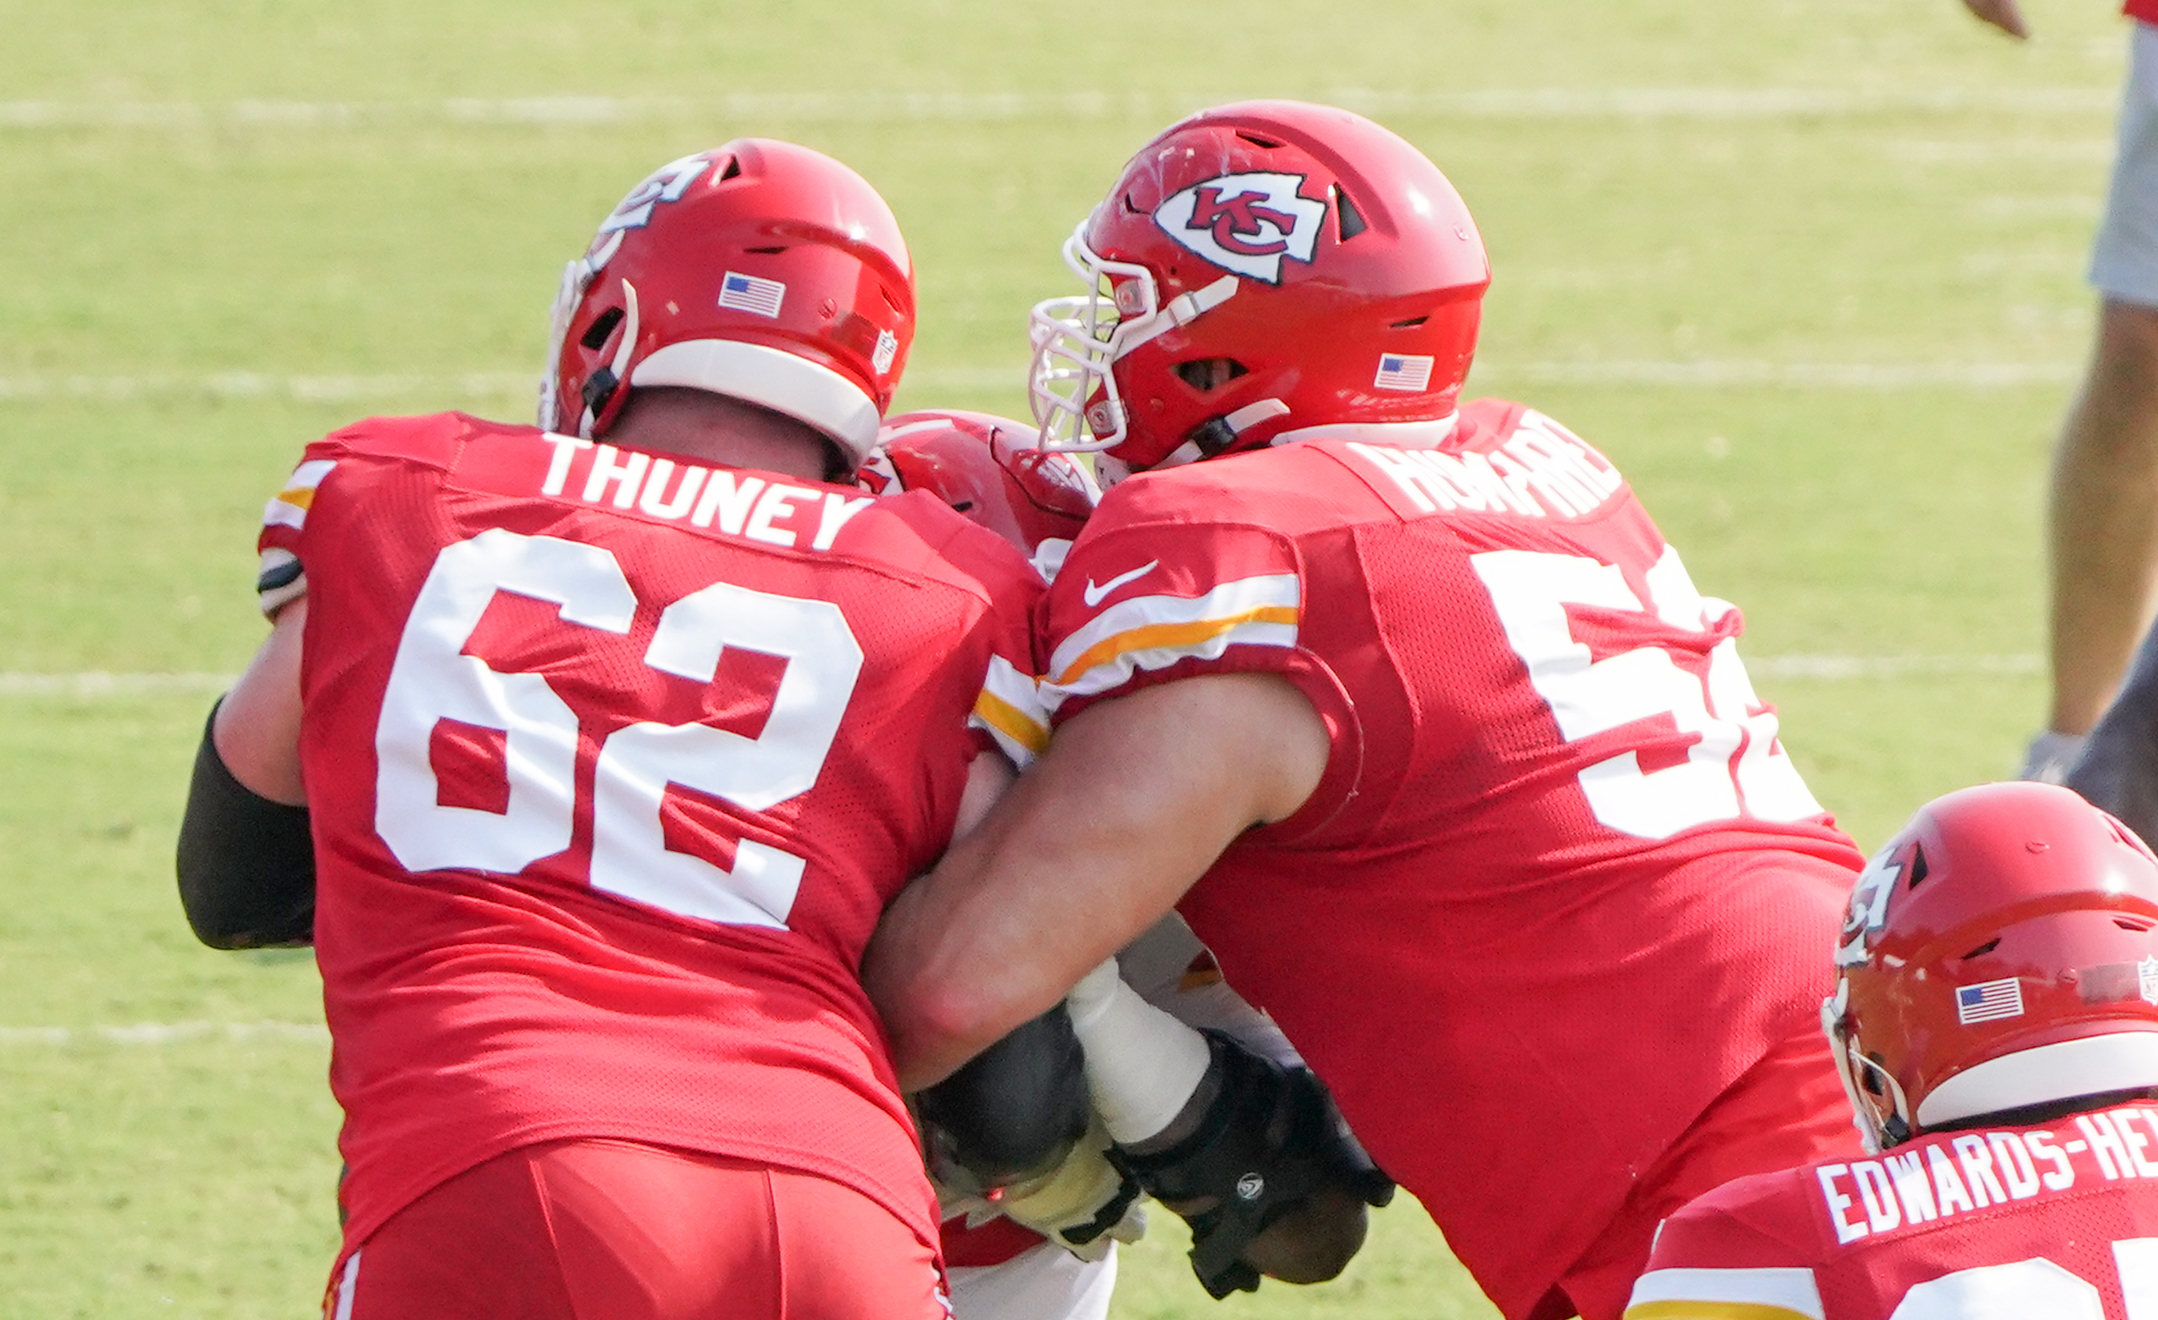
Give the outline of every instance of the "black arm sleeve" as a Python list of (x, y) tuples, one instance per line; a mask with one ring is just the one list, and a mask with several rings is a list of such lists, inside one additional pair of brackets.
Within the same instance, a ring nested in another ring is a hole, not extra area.
[(1085, 1078), (1083, 1051), (1062, 1003), (1013, 1031), (945, 1079), (915, 1096), (934, 1173), (965, 1191), (1005, 1186), (1052, 1170), (1065, 1159), (1090, 1126), (1091, 1102)]
[(2158, 829), (2158, 628), (2154, 628), (2143, 640), (2125, 685), (2092, 731), (2083, 752), (2066, 775), (2066, 785), (2097, 806), (2117, 816), (2148, 843)]
[(214, 706), (197, 755), (177, 848), (177, 873), (180, 898), (191, 928), (202, 942), (219, 950), (311, 944), (315, 893), (315, 864), (307, 810), (270, 801), (250, 791), (233, 777), (215, 748), (211, 730), (217, 713)]

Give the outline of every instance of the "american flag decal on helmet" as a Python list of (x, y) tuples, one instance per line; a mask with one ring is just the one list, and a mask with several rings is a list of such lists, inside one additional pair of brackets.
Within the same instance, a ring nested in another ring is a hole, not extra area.
[(1381, 356), (1374, 381), (1375, 389), (1405, 392), (1424, 392), (1428, 387), (1434, 364), (1433, 356), (1386, 353)]
[(722, 308), (745, 311), (771, 318), (778, 317), (787, 286), (782, 282), (729, 271), (724, 276), (718, 304)]
[(2022, 1016), (2025, 1011), (2022, 998), (2019, 978), (2011, 977), (1955, 989), (1959, 1024), (1967, 1025)]

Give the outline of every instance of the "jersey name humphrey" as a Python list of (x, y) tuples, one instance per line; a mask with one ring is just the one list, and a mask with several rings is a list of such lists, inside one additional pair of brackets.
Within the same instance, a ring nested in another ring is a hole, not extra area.
[(1273, 284), (1281, 283), (1283, 260), (1312, 261), (1327, 204), (1299, 195), (1303, 175), (1255, 172), (1220, 176), (1179, 191), (1157, 206), (1153, 221), (1173, 240), (1223, 269)]

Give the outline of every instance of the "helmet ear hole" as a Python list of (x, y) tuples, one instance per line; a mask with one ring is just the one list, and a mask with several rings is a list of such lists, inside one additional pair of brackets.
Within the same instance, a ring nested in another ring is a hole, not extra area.
[(1241, 376), (1249, 374), (1249, 370), (1241, 363), (1225, 356), (1177, 362), (1173, 369), (1184, 383), (1203, 393), (1212, 391)]
[(624, 307), (610, 307), (599, 315), (580, 338), (580, 343), (585, 349), (596, 352), (602, 348), (625, 316)]
[(1336, 206), (1338, 239), (1344, 242), (1364, 232), (1368, 225), (1345, 191), (1336, 184), (1332, 189)]

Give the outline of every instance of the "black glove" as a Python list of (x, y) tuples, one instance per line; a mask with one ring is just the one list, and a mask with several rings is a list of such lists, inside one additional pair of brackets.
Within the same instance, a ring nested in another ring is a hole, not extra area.
[(1193, 1234), (1191, 1257), (1196, 1276), (1214, 1298), (1257, 1289), (1260, 1275), (1240, 1258), (1248, 1244), (1271, 1224), (1322, 1188), (1344, 1187), (1371, 1206), (1385, 1205), (1395, 1188), (1353, 1138), (1321, 1081), (1305, 1067), (1287, 1068), (1249, 1050), (1222, 1032), (1208, 1030), (1214, 1098), (1191, 1132), (1164, 1150), (1113, 1147), (1110, 1157), (1150, 1194), (1187, 1219)]

